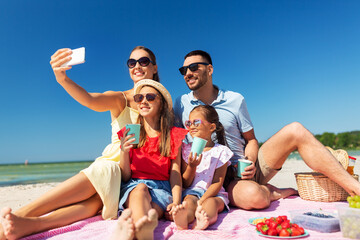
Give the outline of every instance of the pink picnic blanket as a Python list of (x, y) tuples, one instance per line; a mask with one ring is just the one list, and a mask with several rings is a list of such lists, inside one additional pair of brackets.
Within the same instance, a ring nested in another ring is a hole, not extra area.
[[(270, 207), (264, 210), (248, 211), (237, 209), (232, 209), (228, 212), (220, 214), (217, 222), (206, 230), (201, 231), (197, 230), (177, 230), (174, 223), (168, 221), (160, 220), (158, 226), (155, 230), (154, 239), (166, 239), (173, 240), (177, 239), (181, 240), (214, 239), (266, 239), (256, 233), (255, 227), (248, 223), (249, 218), (260, 217), (269, 217), (281, 215), (285, 215), (290, 216), (289, 211), (298, 209), (317, 210), (321, 209), (327, 211), (332, 211), (336, 210), (336, 205), (348, 205), (344, 202), (327, 203), (307, 201), (303, 200), (299, 197), (292, 197), (272, 202)], [(51, 230), (23, 238), (23, 240), (46, 239), (56, 240), (61, 239), (100, 239), (104, 240), (109, 239), (113, 230), (116, 220), (105, 221), (101, 219), (101, 216), (96, 216), (91, 218), (77, 222), (67, 226)], [(342, 239), (342, 232), (328, 233), (324, 233), (308, 230), (310, 235), (301, 239)]]

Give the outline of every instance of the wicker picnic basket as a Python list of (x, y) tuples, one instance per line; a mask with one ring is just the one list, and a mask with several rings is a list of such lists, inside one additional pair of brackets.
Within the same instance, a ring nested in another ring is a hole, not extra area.
[[(300, 197), (305, 200), (325, 202), (345, 201), (349, 195), (345, 190), (336, 183), (323, 174), (316, 172), (303, 172), (299, 173), (295, 173), (296, 180)], [(331, 153), (338, 159), (340, 164), (346, 169), (348, 168), (349, 160), (347, 152), (343, 150), (335, 150), (328, 148)], [(356, 175), (353, 175), (354, 178), (358, 180), (360, 176)]]

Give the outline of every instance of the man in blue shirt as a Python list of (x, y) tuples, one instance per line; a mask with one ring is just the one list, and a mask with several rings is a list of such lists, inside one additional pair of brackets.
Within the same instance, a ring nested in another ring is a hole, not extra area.
[[(305, 128), (299, 123), (295, 122), (288, 125), (283, 128), (268, 140), (259, 148), (252, 123), (247, 109), (244, 97), (240, 94), (232, 91), (222, 90), (213, 84), (212, 79), (213, 67), (210, 55), (203, 51), (197, 50), (189, 53), (185, 56), (184, 64), (179, 70), (184, 77), (185, 81), (191, 92), (181, 96), (175, 101), (174, 109), (178, 125), (183, 125), (188, 118), (191, 110), (197, 105), (206, 104), (213, 106), (217, 111), (225, 129), (227, 142), (234, 155), (232, 159), (232, 166), (228, 168), (226, 188), (229, 194), (230, 203), (234, 206), (245, 209), (260, 209), (268, 207), (272, 201), (298, 193), (293, 188), (279, 189), (267, 183), (281, 168), (290, 153), (295, 150), (299, 152), (306, 164), (314, 170), (323, 173), (336, 182), (352, 195), (360, 195), (360, 183), (347, 173), (326, 148)], [(235, 176), (237, 162), (238, 158), (246, 158), (254, 163), (246, 168), (241, 179)]]

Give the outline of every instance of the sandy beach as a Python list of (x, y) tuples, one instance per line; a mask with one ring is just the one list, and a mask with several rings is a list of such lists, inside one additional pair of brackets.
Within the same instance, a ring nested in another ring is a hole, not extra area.
[[(8, 206), (15, 210), (37, 198), (54, 187), (60, 183), (39, 183), (41, 184), (20, 185), (1, 187), (0, 190), (0, 208)], [(307, 172), (312, 170), (302, 161), (298, 160), (287, 160), (282, 169), (269, 183), (281, 188), (289, 187), (297, 188), (294, 172)], [(360, 164), (358, 163), (355, 167), (354, 171), (356, 174), (360, 174)]]

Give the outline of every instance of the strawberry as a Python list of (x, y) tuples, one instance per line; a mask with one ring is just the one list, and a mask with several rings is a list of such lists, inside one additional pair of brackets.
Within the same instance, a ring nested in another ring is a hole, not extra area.
[(270, 222), (268, 226), (269, 226), (269, 229), (277, 229), (275, 228), (279, 225), (275, 222)]
[(271, 236), (277, 236), (278, 234), (276, 229), (271, 229), (271, 227), (268, 231), (268, 235)]
[(292, 222), (291, 226), (296, 228), (300, 228), (299, 227), (297, 224), (293, 223)]
[(290, 236), (290, 234), (288, 230), (286, 229), (282, 229), (279, 234), (280, 237), (283, 237)]
[(282, 220), (281, 216), (279, 216), (276, 218), (276, 222), (279, 224), (281, 224), (283, 222), (283, 218)]
[(259, 232), (261, 228), (261, 227), (265, 225), (265, 223), (261, 222), (257, 224), (256, 223), (256, 228)]
[(270, 222), (271, 222), (270, 218), (265, 220), (265, 224), (269, 226)]
[(268, 233), (269, 227), (267, 225), (263, 225), (260, 229), (260, 232), (264, 235), (268, 235)]
[(300, 231), (296, 228), (292, 227), (291, 230), (291, 236), (297, 236), (301, 235)]
[(286, 221), (284, 221), (281, 225), (282, 228), (285, 229), (290, 228), (290, 223)]

